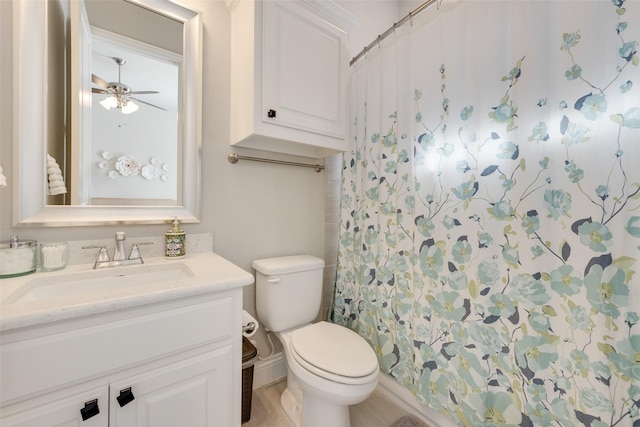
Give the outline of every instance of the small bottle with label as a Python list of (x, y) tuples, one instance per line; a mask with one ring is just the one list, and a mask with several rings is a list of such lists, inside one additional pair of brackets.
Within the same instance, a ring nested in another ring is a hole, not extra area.
[(186, 235), (184, 231), (180, 229), (179, 222), (175, 216), (173, 219), (173, 226), (170, 230), (165, 233), (165, 256), (172, 259), (184, 257), (185, 255), (185, 251)]

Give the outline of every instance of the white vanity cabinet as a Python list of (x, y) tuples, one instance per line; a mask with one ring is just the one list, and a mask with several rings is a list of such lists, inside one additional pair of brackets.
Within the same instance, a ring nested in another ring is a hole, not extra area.
[(116, 382), (110, 385), (109, 411), (111, 416), (110, 427), (165, 427), (188, 426), (223, 426), (230, 425), (234, 417), (228, 412), (233, 405), (228, 390), (232, 389), (231, 373), (233, 368), (231, 347), (227, 346), (165, 367)]
[[(109, 427), (109, 420), (105, 405), (108, 400), (108, 388), (101, 387), (96, 389), (90, 389), (83, 393), (73, 393), (69, 395), (60, 392), (58, 398), (49, 403), (40, 403), (18, 415), (0, 418), (0, 424), (4, 427), (35, 427), (58, 426)], [(87, 419), (83, 420), (81, 410), (87, 411)], [(96, 413), (95, 407), (100, 411)]]
[(231, 3), (232, 13), (231, 92), (231, 145), (315, 158), (323, 157), (345, 151), (349, 147), (346, 138), (348, 60), (346, 30), (353, 24), (351, 15), (330, 1), (309, 0), (300, 2), (264, 0), (241, 0)]
[(61, 426), (114, 427), (175, 427), (179, 426), (212, 427), (240, 426), (241, 408), (241, 326), (242, 288), (238, 287), (72, 319), (2, 332), (0, 336), (2, 372), (0, 383), (1, 414), (0, 423), (3, 427), (46, 427)]

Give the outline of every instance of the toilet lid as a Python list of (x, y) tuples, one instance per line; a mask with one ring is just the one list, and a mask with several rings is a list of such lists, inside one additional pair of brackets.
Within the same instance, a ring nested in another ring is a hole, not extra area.
[(327, 322), (318, 322), (292, 332), (291, 345), (296, 354), (310, 364), (322, 370), (344, 377), (354, 378), (367, 376), (378, 369), (378, 363), (375, 353), (366, 341), (356, 333), (344, 327)]

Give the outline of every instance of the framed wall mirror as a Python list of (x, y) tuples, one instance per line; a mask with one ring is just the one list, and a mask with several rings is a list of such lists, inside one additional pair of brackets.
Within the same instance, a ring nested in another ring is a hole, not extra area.
[(40, 0), (14, 2), (14, 129), (15, 183), (13, 216), (15, 226), (77, 226), (82, 225), (160, 223), (177, 216), (182, 222), (198, 222), (200, 207), (201, 87), (202, 77), (202, 25), (199, 13), (167, 0)]

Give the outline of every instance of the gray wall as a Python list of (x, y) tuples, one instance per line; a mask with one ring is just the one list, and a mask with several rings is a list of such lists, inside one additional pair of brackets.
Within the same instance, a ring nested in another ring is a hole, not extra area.
[[(250, 272), (252, 260), (264, 257), (304, 253), (326, 258), (325, 295), (330, 296), (335, 268), (339, 179), (341, 155), (327, 159), (327, 170), (321, 174), (309, 169), (242, 161), (234, 166), (227, 161), (227, 155), (232, 151), (229, 145), (229, 103), (230, 13), (224, 1), (198, 0), (182, 0), (184, 5), (201, 11), (204, 23), (202, 185), (202, 215), (200, 224), (187, 224), (183, 226), (187, 233), (213, 233), (214, 251)], [(11, 24), (12, 2), (0, 0), (0, 46), (2, 58), (0, 62), (0, 136), (0, 163), (10, 186), (0, 189), (0, 240), (7, 240), (11, 234), (19, 234), (21, 238), (45, 241), (102, 239), (112, 237), (117, 230), (125, 231), (129, 237), (163, 235), (169, 225), (107, 226), (53, 228), (12, 228), (12, 188), (13, 176), (12, 97)], [(396, 0), (366, 1), (347, 0), (337, 2), (360, 20), (348, 37), (352, 56), (392, 24), (397, 17)], [(245, 309), (255, 314), (255, 287), (245, 287)], [(257, 334), (259, 349), (266, 354), (264, 335)], [(242, 154), (255, 156), (261, 153), (233, 149)], [(323, 316), (328, 305), (326, 297)]]

